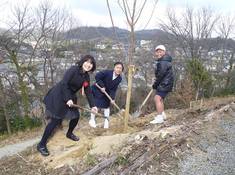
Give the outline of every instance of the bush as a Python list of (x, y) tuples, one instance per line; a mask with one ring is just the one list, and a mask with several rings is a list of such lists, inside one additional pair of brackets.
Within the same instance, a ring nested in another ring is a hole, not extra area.
[(27, 130), (25, 129), (30, 129), (41, 126), (42, 123), (40, 119), (38, 118), (33, 118), (27, 117), (29, 116), (23, 117), (18, 116), (13, 118), (12, 118), (10, 122), (11, 124), (11, 128), (13, 132), (22, 131)]

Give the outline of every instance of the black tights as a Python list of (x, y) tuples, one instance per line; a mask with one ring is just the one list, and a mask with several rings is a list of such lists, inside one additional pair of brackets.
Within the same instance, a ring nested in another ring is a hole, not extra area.
[[(41, 145), (39, 146), (46, 146), (47, 141), (48, 139), (52, 134), (52, 133), (56, 127), (62, 123), (62, 119), (51, 118), (51, 120), (47, 125), (44, 132), (41, 140), (39, 144)], [(75, 118), (75, 119), (70, 120), (69, 124), (69, 128), (67, 132), (68, 135), (72, 133), (78, 122), (79, 118)]]

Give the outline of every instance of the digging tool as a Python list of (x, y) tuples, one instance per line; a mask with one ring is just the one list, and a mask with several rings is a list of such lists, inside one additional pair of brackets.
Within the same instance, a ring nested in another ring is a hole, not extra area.
[[(96, 83), (95, 85), (105, 94), (110, 101), (114, 101), (113, 100), (106, 91), (103, 92), (101, 87)], [(119, 110), (121, 110), (119, 106), (114, 102), (115, 103), (111, 103)]]
[[(113, 100), (106, 91), (103, 92), (101, 87), (96, 83), (96, 85), (95, 83), (96, 87), (98, 87), (107, 97), (110, 101), (114, 101)], [(121, 108), (114, 102), (115, 103), (111, 103), (120, 111), (121, 111), (122, 114), (124, 110), (123, 109), (119, 109)], [(119, 113), (118, 114), (119, 116)]]
[(97, 112), (97, 113), (92, 111), (92, 110), (89, 109), (81, 106), (77, 104), (73, 104), (72, 107), (75, 107), (83, 110), (94, 114), (101, 117), (106, 117), (104, 115)]
[(139, 106), (137, 111), (133, 113), (132, 117), (133, 116), (135, 118), (139, 117), (142, 113), (142, 110), (143, 106), (144, 106), (151, 95), (153, 91), (153, 89), (151, 89), (151, 90), (146, 97), (142, 104)]

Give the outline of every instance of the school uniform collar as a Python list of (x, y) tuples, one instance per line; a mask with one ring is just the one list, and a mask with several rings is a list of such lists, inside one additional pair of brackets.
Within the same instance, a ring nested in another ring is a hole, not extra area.
[(116, 75), (114, 71), (113, 72), (112, 80), (114, 80), (120, 75)]

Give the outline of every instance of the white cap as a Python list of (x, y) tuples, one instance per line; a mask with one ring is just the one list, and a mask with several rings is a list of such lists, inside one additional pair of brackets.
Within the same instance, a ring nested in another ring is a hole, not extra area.
[(155, 49), (155, 51), (159, 49), (165, 51), (166, 51), (166, 49), (164, 45), (158, 45)]

